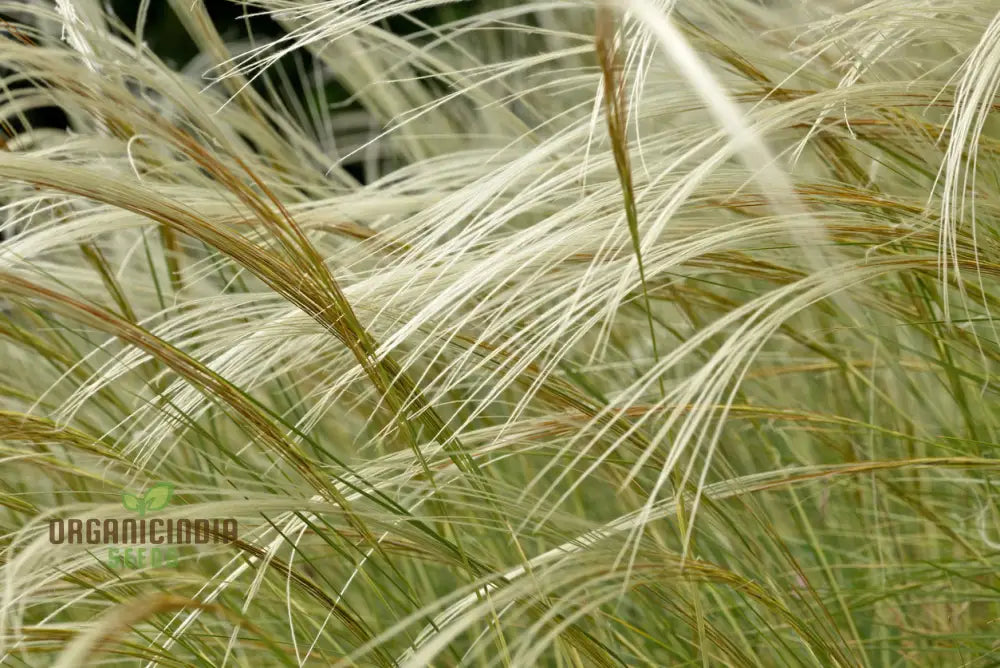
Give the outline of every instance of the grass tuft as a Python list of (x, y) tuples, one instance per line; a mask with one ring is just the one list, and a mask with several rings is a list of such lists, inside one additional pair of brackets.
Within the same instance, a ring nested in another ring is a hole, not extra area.
[[(996, 498), (1000, 420), (1000, 126), (1000, 13), (985, 0), (770, 0), (474, 1), (224, 0), (236, 23), (200, 0), (141, 1), (129, 15), (95, 0), (7, 1), (0, 10), (0, 664), (14, 666), (831, 666), (986, 666), (995, 661), (1000, 527)], [(125, 532), (139, 521), (192, 529), (192, 542), (161, 543)], [(159, 52), (157, 16), (182, 31), (190, 61)]]

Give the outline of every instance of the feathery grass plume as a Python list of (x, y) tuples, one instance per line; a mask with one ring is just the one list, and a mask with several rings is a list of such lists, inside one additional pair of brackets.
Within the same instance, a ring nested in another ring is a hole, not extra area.
[[(628, 147), (628, 123), (625, 96), (625, 82), (621, 77), (622, 64), (619, 51), (615, 42), (614, 18), (608, 6), (602, 3), (598, 8), (596, 18), (596, 35), (595, 46), (601, 69), (604, 107), (609, 137), (621, 186), (626, 220), (636, 260), (650, 335), (650, 342), (655, 362), (659, 363), (659, 354), (656, 341), (657, 336), (650, 308), (638, 228), (638, 220)], [(659, 384), (661, 395), (664, 390), (661, 378)]]
[[(0, 662), (5, 665), (256, 666), (987, 665), (995, 654), (1000, 530), (997, 494), (1000, 346), (1000, 127), (996, 124), (1000, 13), (985, 0), (675, 1), (219, 0), (240, 20), (232, 25), (204, 0), (143, 0), (129, 18), (94, 0), (0, 1)], [(190, 61), (159, 51), (156, 16), (184, 31)]]

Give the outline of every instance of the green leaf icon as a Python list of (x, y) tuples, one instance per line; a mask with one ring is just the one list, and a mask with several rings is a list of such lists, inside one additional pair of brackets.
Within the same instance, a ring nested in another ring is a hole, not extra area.
[(140, 509), (143, 501), (134, 495), (124, 492), (122, 495), (122, 504), (125, 509), (135, 512), (142, 512)]
[(144, 498), (145, 504), (145, 510), (151, 511), (160, 510), (167, 506), (173, 494), (173, 484), (161, 482), (154, 485), (147, 491)]

